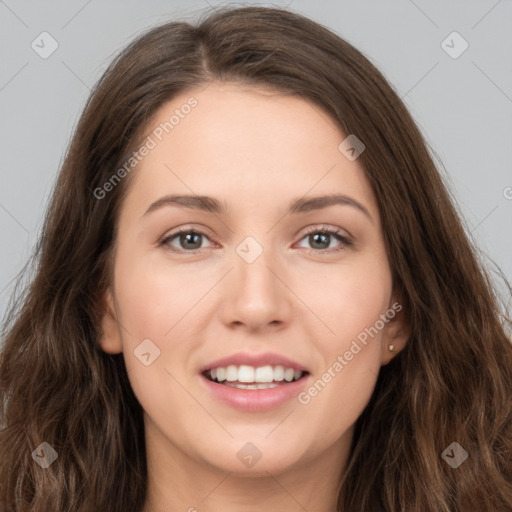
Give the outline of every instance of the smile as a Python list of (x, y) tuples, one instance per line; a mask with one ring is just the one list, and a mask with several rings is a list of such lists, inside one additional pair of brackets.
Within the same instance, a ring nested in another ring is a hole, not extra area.
[(272, 366), (270, 365), (255, 367), (247, 365), (230, 365), (225, 367), (220, 366), (204, 372), (205, 377), (214, 382), (235, 388), (253, 390), (274, 388), (301, 379), (305, 372), (293, 368), (285, 367), (281, 365)]
[(306, 368), (282, 356), (263, 354), (259, 356), (249, 356), (245, 353), (222, 359), (203, 367), (200, 373), (200, 380), (208, 395), (216, 402), (243, 412), (259, 413), (272, 410), (284, 405), (295, 399), (306, 387), (313, 377)]

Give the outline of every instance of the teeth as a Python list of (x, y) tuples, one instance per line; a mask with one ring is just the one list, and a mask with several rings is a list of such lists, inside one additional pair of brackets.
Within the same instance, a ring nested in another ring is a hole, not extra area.
[(290, 368), (286, 368), (284, 374), (284, 379), (289, 382), (290, 382), (293, 380), (294, 376), (294, 369)]
[(260, 383), (248, 385), (242, 384), (236, 384), (229, 382), (225, 382), (225, 385), (241, 389), (267, 389), (274, 388), (279, 386), (279, 384), (273, 383)]
[[(240, 382), (249, 383), (251, 383), (255, 381), (255, 371), (254, 367), (243, 365), (241, 365), (238, 369), (238, 376), (237, 380)], [(236, 372), (236, 365), (235, 367), (234, 366)]]
[(216, 377), (219, 382), (224, 381), (226, 378), (226, 369), (221, 367), (220, 367), (216, 369)]
[(225, 377), (227, 381), (232, 382), (237, 380), (238, 376), (238, 371), (236, 366), (232, 365), (231, 365), (226, 368)]
[(274, 367), (274, 380), (278, 381), (282, 381), (284, 378), (285, 368), (282, 366), (279, 365)]
[[(296, 370), (292, 368), (286, 368), (280, 365), (274, 366), (268, 365), (256, 368), (248, 365), (230, 365), (226, 367), (220, 367), (212, 369), (209, 372), (212, 380), (216, 380), (232, 387), (235, 387), (235, 382), (253, 385), (254, 384), (267, 384), (285, 381), (290, 382), (300, 379), (304, 373), (300, 370)], [(267, 389), (267, 387), (274, 387), (276, 386), (254, 387), (246, 387), (242, 385), (236, 384), (236, 387), (240, 387), (243, 389)]]
[(254, 381), (257, 382), (261, 383), (272, 382), (274, 379), (274, 372), (272, 366), (268, 365), (263, 367), (258, 367), (255, 372), (255, 376)]

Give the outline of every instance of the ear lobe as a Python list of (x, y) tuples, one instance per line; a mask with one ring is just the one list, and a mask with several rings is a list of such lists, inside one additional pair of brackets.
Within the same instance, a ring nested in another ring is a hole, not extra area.
[(112, 293), (110, 287), (109, 287), (104, 295), (102, 303), (101, 324), (101, 334), (98, 340), (98, 342), (103, 351), (112, 354), (118, 354), (122, 352), (122, 340)]
[[(410, 329), (403, 308), (399, 302), (395, 300), (394, 304), (400, 305), (400, 309), (391, 308), (395, 310), (395, 314), (393, 318), (390, 318), (383, 331), (382, 342), (382, 365), (388, 364), (406, 345), (410, 336)], [(390, 350), (389, 346), (393, 346), (393, 351)]]

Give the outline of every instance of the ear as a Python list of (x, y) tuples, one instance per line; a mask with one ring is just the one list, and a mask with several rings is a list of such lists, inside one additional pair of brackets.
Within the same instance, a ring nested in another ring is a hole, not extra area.
[(109, 286), (106, 291), (102, 301), (101, 335), (98, 342), (103, 351), (112, 354), (118, 354), (122, 352), (122, 343), (120, 327), (117, 319), (117, 315), (112, 292)]
[[(382, 366), (386, 365), (405, 347), (410, 336), (410, 328), (408, 324), (404, 309), (396, 294), (391, 299), (386, 317), (389, 319), (383, 330), (382, 343)], [(392, 352), (389, 348), (390, 344), (395, 348)]]

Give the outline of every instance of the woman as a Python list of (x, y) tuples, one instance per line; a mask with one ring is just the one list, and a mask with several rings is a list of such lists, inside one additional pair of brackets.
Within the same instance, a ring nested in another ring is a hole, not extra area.
[(194, 26), (178, 21), (151, 30), (121, 52), (96, 86), (78, 124), (55, 189), (39, 244), (36, 276), (8, 319), (0, 361), (2, 411), (0, 505), (7, 511), (36, 511), (291, 510), (354, 511), (512, 511), (512, 347), (508, 337), (511, 322), (503, 315), (488, 275), (479, 263), (421, 135), (402, 102), (378, 70), (350, 44), (310, 20), (282, 9), (252, 7), (220, 10)]

